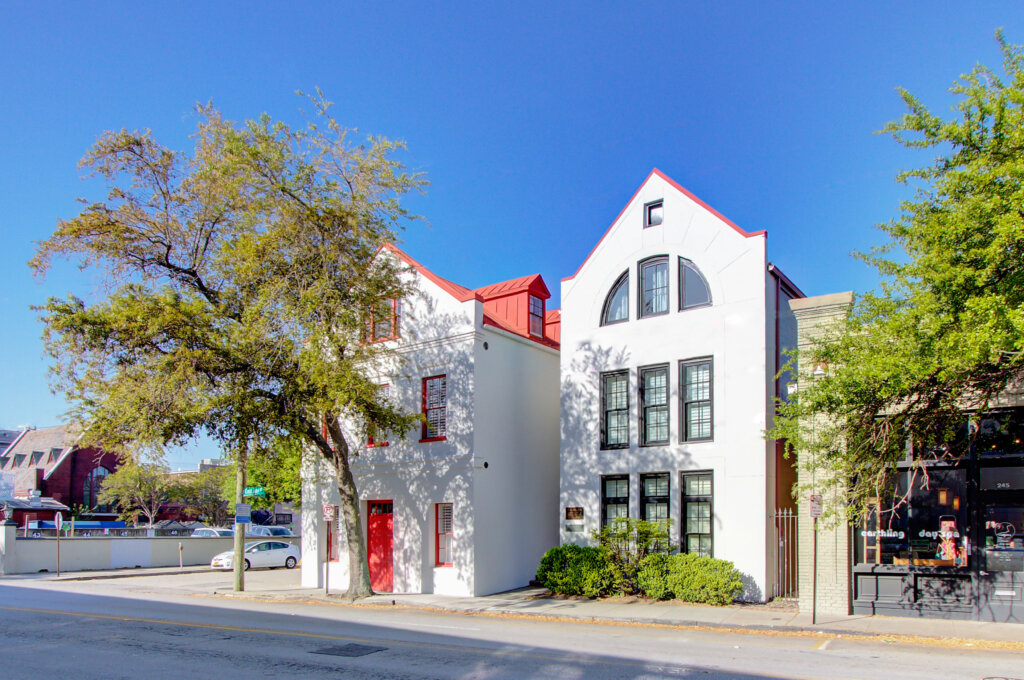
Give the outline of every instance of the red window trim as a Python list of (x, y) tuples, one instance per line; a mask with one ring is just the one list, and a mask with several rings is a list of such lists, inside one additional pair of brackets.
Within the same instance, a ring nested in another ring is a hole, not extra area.
[[(446, 388), (447, 384), (446, 374), (440, 374), (438, 375), (426, 377), (422, 379), (421, 404), (421, 412), (424, 417), (422, 424), (420, 443), (425, 443), (442, 441), (446, 441), (446, 435), (436, 436), (432, 437), (428, 436), (428, 432), (427, 415), (428, 411), (427, 406), (427, 381), (441, 378), (445, 379)], [(445, 404), (443, 408), (445, 413), (445, 424), (446, 422), (445, 432), (447, 432), (447, 389), (446, 389)]]
[[(447, 536), (452, 537), (449, 546), (449, 550), (453, 552), (453, 545), (454, 513), (453, 504), (449, 502), (447, 503), (439, 503), (435, 504), (435, 566), (440, 567), (449, 567), (453, 566), (453, 561), (445, 562), (441, 562), (441, 536)], [(451, 508), (451, 512), (452, 532), (441, 533), (440, 527), (442, 506), (447, 506)]]
[(371, 344), (379, 342), (384, 342), (400, 338), (400, 330), (399, 326), (401, 305), (399, 301), (395, 299), (390, 299), (386, 302), (390, 305), (391, 311), (390, 317), (391, 335), (385, 336), (377, 337), (377, 320), (376, 316), (372, 315), (367, 324), (367, 342)]

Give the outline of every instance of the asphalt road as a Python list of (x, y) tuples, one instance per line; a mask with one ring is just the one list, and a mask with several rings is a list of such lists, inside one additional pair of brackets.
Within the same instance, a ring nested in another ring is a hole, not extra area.
[[(737, 634), (695, 630), (537, 621), (437, 613), (417, 610), (258, 602), (208, 596), (213, 589), (230, 590), (230, 574), (201, 573), (185, 575), (76, 582), (0, 580), (0, 627), (4, 656), (0, 676), (9, 679), (120, 679), (348, 678), (371, 679), (482, 678), (616, 678), (788, 679), (991, 678), (1024, 679), (1024, 655), (1007, 652), (937, 648), (793, 636)], [(246, 576), (251, 587), (271, 580), (276, 588), (298, 583), (298, 572), (251, 572)]]

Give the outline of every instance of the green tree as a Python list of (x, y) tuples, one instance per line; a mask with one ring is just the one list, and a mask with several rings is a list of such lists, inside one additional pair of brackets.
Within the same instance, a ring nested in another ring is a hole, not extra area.
[[(262, 486), (265, 490), (266, 496), (253, 496), (246, 499), (254, 509), (273, 509), (277, 503), (301, 507), (301, 484), (302, 440), (294, 437), (282, 437), (273, 441), (265, 448), (254, 452), (248, 459), (246, 477), (250, 486)], [(233, 498), (235, 463), (229, 465), (230, 475), (226, 475), (222, 485), (222, 494), (225, 499)]]
[(99, 495), (100, 502), (114, 505), (119, 510), (119, 518), (127, 522), (135, 523), (140, 515), (145, 518), (147, 526), (153, 525), (162, 506), (166, 503), (171, 486), (165, 468), (159, 464), (140, 462), (127, 457), (114, 473), (107, 476), (102, 483)]
[(293, 436), (325, 457), (335, 469), (348, 545), (351, 598), (371, 593), (356, 487), (350, 467), (352, 448), (339, 422), (351, 418), (403, 437), (418, 418), (378, 399), (373, 373), (390, 352), (386, 343), (362, 342), (367, 316), (391, 299), (401, 299), (409, 292), (401, 263), (377, 254), (411, 216), (400, 206), (400, 196), (425, 184), (393, 158), (403, 145), (376, 137), (357, 147), (348, 141), (349, 133), (329, 115), (329, 104), (317, 93), (317, 118), (299, 130), (265, 116), (239, 125), (225, 120), (210, 106), (201, 107), (192, 155), (159, 146), (148, 132), (106, 132), (81, 163), (108, 183), (107, 201), (87, 204), (79, 216), (59, 223), (56, 232), (41, 244), (31, 266), (43, 273), (53, 257), (70, 255), (99, 270), (107, 294), (91, 304), (77, 297), (50, 300), (43, 309), (46, 347), (54, 360), (54, 384), (74, 403), (73, 416), (90, 423), (89, 439), (109, 447), (178, 444), (205, 430), (240, 464), (238, 487), (244, 485), (247, 451), (260, 449), (279, 436)]
[[(196, 517), (205, 523), (215, 526), (223, 526), (231, 520), (232, 516), (229, 502), (233, 502), (235, 473), (233, 466), (217, 465), (192, 473), (180, 475), (179, 479), (170, 492), (171, 499), (181, 503), (185, 512)], [(229, 484), (231, 489), (230, 494), (225, 494), (225, 488)]]
[(848, 317), (812, 347), (801, 360), (802, 366), (828, 366), (824, 376), (817, 380), (802, 375), (796, 399), (782, 406), (782, 414), (770, 437), (784, 438), (802, 452), (811, 466), (830, 475), (815, 479), (819, 489), (827, 484), (853, 517), (864, 516), (877, 501), (884, 514), (903, 500), (893, 495), (897, 464), (911, 457), (914, 474), (927, 475), (921, 461), (936, 457), (960, 458), (968, 450), (964, 442), (952, 445), (968, 411), (986, 411), (999, 395), (1021, 378), (1024, 365), (1024, 58), (1020, 47), (1007, 44), (1000, 32), (996, 36), (1004, 58), (1001, 75), (979, 64), (950, 88), (957, 100), (954, 117), (944, 121), (910, 93), (900, 90), (908, 112), (882, 130), (908, 149), (937, 149), (938, 155), (930, 165), (902, 173), (898, 180), (916, 187), (915, 197), (903, 203), (899, 217), (881, 227), (889, 242), (862, 257), (877, 268), (885, 279), (880, 291), (860, 296)]

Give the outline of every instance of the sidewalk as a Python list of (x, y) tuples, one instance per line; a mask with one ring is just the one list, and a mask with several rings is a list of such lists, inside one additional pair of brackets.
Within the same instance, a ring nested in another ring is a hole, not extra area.
[[(675, 602), (657, 602), (631, 598), (592, 600), (551, 596), (546, 589), (532, 587), (481, 597), (462, 597), (428, 594), (378, 594), (354, 603), (343, 600), (337, 591), (325, 596), (323, 589), (270, 587), (249, 582), (244, 593), (227, 592), (207, 586), (181, 589), (190, 594), (269, 601), (284, 601), (301, 604), (364, 607), (404, 607), (477, 615), (556, 619), (578, 622), (710, 628), (765, 634), (797, 634), (830, 636), (866, 636), (896, 643), (989, 647), (1024, 652), (1024, 623), (1003, 623), (878, 616), (820, 616), (812, 626), (810, 614), (798, 612), (795, 607), (777, 604), (715, 607)], [(59, 579), (53, 574), (35, 574), (24, 577), (52, 581), (75, 581), (198, 573), (209, 573), (208, 567), (138, 569), (64, 574)]]

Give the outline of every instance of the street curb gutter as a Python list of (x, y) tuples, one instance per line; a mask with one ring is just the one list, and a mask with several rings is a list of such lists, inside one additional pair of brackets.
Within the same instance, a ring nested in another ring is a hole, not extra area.
[(869, 632), (838, 628), (818, 629), (800, 626), (703, 622), (699, 621), (667, 621), (642, 617), (628, 618), (584, 616), (554, 614), (527, 613), (496, 607), (481, 609), (468, 609), (450, 608), (436, 605), (390, 604), (375, 602), (351, 602), (302, 596), (273, 597), (254, 593), (214, 593), (213, 596), (268, 602), (290, 601), (310, 604), (379, 609), (405, 609), (464, 615), (580, 624), (638, 626), (671, 629), (679, 628), (756, 635), (802, 637), (825, 639), (867, 640), (886, 643), (925, 646), (961, 647), (970, 649), (1024, 652), (1024, 641), (1011, 641), (976, 638), (961, 638), (878, 632)]

